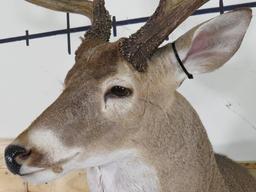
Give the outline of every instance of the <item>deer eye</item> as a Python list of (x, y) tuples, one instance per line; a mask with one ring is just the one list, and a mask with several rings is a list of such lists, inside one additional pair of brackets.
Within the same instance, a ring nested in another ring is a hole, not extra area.
[(122, 98), (131, 96), (132, 94), (133, 93), (131, 89), (125, 87), (119, 86), (115, 86), (113, 87), (106, 93), (105, 98)]

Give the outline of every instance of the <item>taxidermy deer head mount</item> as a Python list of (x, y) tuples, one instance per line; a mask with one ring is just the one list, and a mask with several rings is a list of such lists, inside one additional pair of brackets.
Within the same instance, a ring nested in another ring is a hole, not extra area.
[[(156, 11), (142, 28), (128, 38), (122, 38), (116, 42), (109, 42), (111, 26), (110, 16), (104, 5), (104, 0), (89, 1), (85, 0), (27, 0), (27, 1), (53, 10), (83, 14), (91, 19), (92, 27), (85, 35), (81, 45), (76, 53), (75, 64), (66, 77), (64, 90), (55, 102), (51, 105), (7, 148), (5, 153), (7, 165), (10, 171), (21, 176), (28, 181), (36, 183), (48, 181), (59, 177), (73, 170), (82, 169), (87, 169), (91, 191), (180, 191), (181, 183), (188, 178), (193, 184), (188, 186), (190, 190), (200, 186), (209, 185), (204, 180), (213, 172), (206, 170), (205, 162), (211, 162), (215, 175), (219, 174), (211, 147), (199, 118), (191, 106), (176, 90), (187, 77), (174, 54), (173, 46), (169, 45), (159, 48), (161, 44), (174, 29), (208, 0), (161, 0)], [(214, 71), (228, 61), (238, 49), (248, 28), (252, 16), (251, 9), (240, 9), (217, 17), (194, 28), (179, 38), (175, 43), (175, 48), (185, 68), (192, 74), (197, 74)], [(185, 184), (184, 191), (190, 191)], [(187, 171), (183, 175), (181, 168)], [(219, 181), (217, 176), (213, 181)], [(195, 171), (199, 176), (194, 176)], [(190, 168), (190, 164), (195, 165)]]

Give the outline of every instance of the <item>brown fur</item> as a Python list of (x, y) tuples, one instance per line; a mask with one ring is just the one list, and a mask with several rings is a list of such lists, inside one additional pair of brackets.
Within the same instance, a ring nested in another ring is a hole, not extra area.
[[(14, 143), (25, 147), (31, 150), (31, 157), (22, 163), (31, 166), (48, 168), (58, 173), (62, 171), (61, 162), (56, 164), (50, 155), (49, 151), (58, 150), (58, 146), (51, 146), (48, 152), (41, 149), (28, 139), (36, 130), (50, 130), (56, 135), (63, 145), (69, 148), (81, 148), (84, 159), (100, 154), (108, 155), (116, 151), (128, 149), (136, 149), (142, 160), (156, 170), (162, 192), (256, 192), (256, 181), (245, 170), (226, 158), (215, 154), (199, 117), (187, 100), (176, 91), (182, 80), (178, 78), (177, 74), (180, 70), (177, 64), (170, 57), (173, 53), (169, 46), (159, 49), (147, 63), (148, 67), (144, 73), (137, 72), (131, 64), (124, 60), (119, 51), (119, 42), (105, 43), (80, 53), (75, 65), (68, 74), (65, 81), (65, 88), (57, 100), (51, 105), (33, 122), (29, 128), (16, 139)], [(106, 81), (116, 79), (126, 77), (132, 82), (127, 86), (134, 91), (130, 98), (126, 98), (126, 102), (131, 103), (131, 108), (126, 107), (124, 114), (117, 110), (113, 112), (104, 112), (105, 103), (104, 96), (109, 87), (105, 85)], [(191, 45), (191, 33), (178, 44), (178, 48)]]
[[(17, 139), (19, 144), (27, 146), (24, 141), (29, 131), (44, 126), (50, 127), (61, 139), (66, 146), (73, 147), (79, 146), (85, 148), (88, 156), (95, 153), (104, 151), (106, 153), (120, 149), (135, 148), (142, 154), (144, 161), (156, 168), (163, 192), (169, 191), (182, 192), (195, 192), (199, 191), (218, 192), (254, 192), (256, 189), (255, 181), (241, 168), (237, 167), (237, 170), (222, 169), (222, 164), (227, 162), (223, 162), (218, 159), (217, 163), (210, 143), (204, 128), (197, 114), (191, 106), (180, 94), (176, 92), (177, 83), (173, 81), (175, 77), (175, 70), (164, 62), (160, 62), (156, 65), (149, 64), (150, 68), (146, 74), (136, 73), (133, 68), (119, 57), (115, 42), (114, 44), (106, 44), (96, 48), (93, 52), (87, 54), (76, 64), (67, 77), (66, 82), (66, 88), (57, 100), (32, 124), (28, 130)], [(118, 116), (114, 119), (110, 120), (100, 115), (100, 110), (101, 100), (103, 93), (100, 87), (101, 83), (105, 80), (119, 74), (128, 74), (133, 78), (135, 87), (136, 107), (124, 117)], [(243, 181), (250, 180), (248, 183), (248, 190), (240, 190), (241, 187), (238, 179), (236, 185), (231, 184), (234, 189), (230, 191), (228, 183), (235, 183), (229, 175), (235, 173), (243, 172)], [(27, 164), (39, 167), (45, 167), (46, 163), (41, 156), (31, 155), (32, 160)], [(165, 61), (160, 54), (156, 54), (154, 58), (149, 62)], [(52, 162), (47, 162), (50, 166)], [(157, 73), (155, 68), (158, 68)]]

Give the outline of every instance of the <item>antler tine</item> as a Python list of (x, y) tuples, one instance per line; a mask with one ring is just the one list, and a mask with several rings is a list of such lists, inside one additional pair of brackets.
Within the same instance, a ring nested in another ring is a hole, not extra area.
[(134, 66), (136, 70), (142, 72), (146, 70), (147, 64), (147, 60), (152, 56), (159, 46), (178, 25), (182, 23), (185, 19), (191, 15), (194, 11), (205, 3), (210, 0), (160, 0), (159, 6), (155, 12), (150, 18), (147, 22), (139, 31), (132, 35), (128, 38), (121, 41), (120, 46), (120, 51), (124, 58)]
[(85, 35), (83, 42), (75, 54), (77, 55), (76, 59), (79, 58), (81, 53), (85, 50), (93, 47), (105, 42), (109, 41), (111, 33), (111, 29), (112, 25), (111, 18), (108, 12), (105, 7), (105, 3), (104, 0), (96, 0), (92, 1), (84, 0), (25, 0), (34, 4), (53, 10), (59, 11), (66, 12), (76, 13), (84, 15), (90, 18), (92, 25), (89, 31)]
[(84, 0), (25, 0), (28, 2), (44, 7), (52, 10), (66, 12), (76, 13), (81, 14), (86, 16), (92, 20), (93, 14), (92, 15), (93, 9), (93, 3), (92, 1)]

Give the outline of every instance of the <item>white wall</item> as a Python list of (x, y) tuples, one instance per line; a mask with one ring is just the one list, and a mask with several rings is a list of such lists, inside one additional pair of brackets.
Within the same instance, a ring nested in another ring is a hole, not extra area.
[[(240, 160), (256, 160), (256, 90), (255, 86), (256, 78), (256, 36), (255, 32), (256, 28), (256, 19), (254, 18), (243, 44), (241, 48), (234, 58), (221, 69), (214, 73), (198, 76), (193, 80), (186, 81), (180, 90), (193, 105), (200, 115), (216, 151), (227, 154), (231, 157)], [(30, 40), (30, 46), (26, 47), (24, 42), (19, 42), (0, 45), (0, 137), (4, 138), (9, 137), (14, 137), (29, 125), (29, 123), (39, 115), (50, 103), (54, 101), (62, 89), (63, 80), (67, 71), (71, 68), (74, 61), (74, 55), (69, 56), (67, 52), (66, 35), (34, 40)], [(23, 1), (11, 0), (1, 0), (0, 5), (0, 39), (24, 34), (25, 30), (29, 29), (30, 33), (35, 33), (58, 29), (64, 29), (66, 26), (65, 13), (58, 13), (34, 6)], [(151, 14), (157, 5), (159, 1), (151, 0), (107, 0), (107, 6), (112, 15), (116, 15), (118, 20), (147, 16)], [(173, 40), (196, 24), (218, 15), (216, 14), (211, 14), (207, 15), (191, 17), (171, 36)], [(136, 30), (141, 25), (131, 25), (118, 28), (118, 36), (127, 36)], [(88, 20), (81, 16), (71, 15), (72, 28), (73, 27), (89, 24)], [(74, 52), (80, 42), (79, 37), (83, 35), (82, 33), (72, 34), (72, 50)], [(253, 1), (239, 0), (226, 0), (224, 4), (231, 4), (249, 2)], [(218, 0), (211, 0), (205, 7), (218, 6)]]

